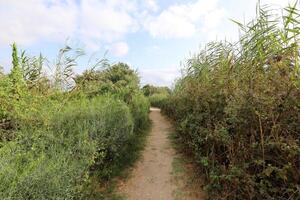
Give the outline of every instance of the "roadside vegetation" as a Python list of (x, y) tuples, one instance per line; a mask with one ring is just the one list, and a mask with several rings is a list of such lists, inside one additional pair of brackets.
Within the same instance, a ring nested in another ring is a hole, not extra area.
[(16, 44), (12, 44), (12, 60), (13, 66), (10, 74), (0, 73), (0, 199), (99, 199), (104, 198), (104, 194), (98, 185), (104, 185), (137, 158), (137, 153), (141, 148), (141, 141), (149, 124), (148, 115), (150, 105), (140, 88), (138, 74), (125, 63), (109, 64), (106, 59), (97, 60), (81, 75), (75, 75), (73, 70), (83, 53), (80, 49), (75, 49), (68, 46), (60, 50), (56, 60), (50, 65), (43, 56), (31, 57), (24, 52), (18, 51)]
[(178, 136), (188, 149), (192, 151), (200, 170), (206, 177), (206, 188), (210, 199), (226, 199), (230, 200), (259, 199), (293, 200), (300, 199), (300, 84), (299, 51), (300, 21), (300, 13), (296, 4), (286, 8), (280, 12), (282, 16), (275, 15), (272, 6), (259, 6), (256, 19), (246, 24), (236, 23), (240, 28), (241, 34), (240, 38), (236, 43), (222, 42), (212, 42), (208, 44), (198, 53), (186, 61), (182, 77), (176, 82), (174, 90), (163, 107), (163, 111), (175, 121)]
[(149, 84), (144, 86), (143, 86), (142, 90), (145, 96), (149, 99), (151, 106), (155, 107), (160, 108), (164, 105), (168, 98), (171, 93), (171, 90), (167, 87), (162, 87), (150, 85)]

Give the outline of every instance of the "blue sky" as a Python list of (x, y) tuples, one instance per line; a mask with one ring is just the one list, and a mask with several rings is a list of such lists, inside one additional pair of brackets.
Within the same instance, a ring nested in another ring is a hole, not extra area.
[[(251, 20), (255, 15), (257, 0), (28, 0), (24, 1), (16, 0), (0, 0), (0, 57), (0, 66), (3, 66), (6, 72), (10, 70), (10, 53), (11, 55), (10, 44), (16, 42), (20, 48), (26, 50), (28, 54), (35, 55), (41, 53), (50, 60), (54, 59), (58, 52), (59, 48), (63, 47), (68, 37), (71, 44), (76, 44), (84, 49), (87, 55), (81, 60), (74, 72), (79, 73), (86, 69), (86, 62), (89, 56), (95, 53), (101, 57), (108, 50), (106, 57), (112, 63), (120, 61), (127, 63), (139, 71), (143, 84), (147, 83), (159, 85), (172, 85), (174, 79), (180, 75), (180, 63), (193, 54), (206, 43), (212, 40), (221, 39), (234, 40), (238, 38), (238, 28), (228, 19), (234, 19), (242, 22)], [(273, 4), (275, 8), (283, 7), (292, 1), (286, 0), (261, 0), (261, 4)]]

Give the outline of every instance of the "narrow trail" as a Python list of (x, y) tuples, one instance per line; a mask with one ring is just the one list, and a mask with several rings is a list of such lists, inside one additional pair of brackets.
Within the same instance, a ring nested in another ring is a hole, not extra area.
[[(198, 199), (200, 200), (205, 199), (202, 191), (198, 192), (194, 195), (184, 195), (185, 193), (179, 189), (180, 185), (188, 185), (182, 182), (183, 179), (177, 176), (174, 172), (174, 162), (178, 158), (169, 138), (169, 134), (173, 129), (171, 124), (166, 118), (162, 116), (159, 109), (151, 108), (150, 118), (152, 121), (152, 128), (144, 150), (142, 154), (142, 158), (138, 162), (134, 168), (130, 177), (125, 183), (121, 184), (118, 191), (123, 194), (129, 200), (171, 200), (175, 199), (194, 200)], [(197, 189), (201, 190), (201, 186)], [(181, 196), (176, 194), (181, 193)], [(178, 179), (180, 179), (179, 184)]]

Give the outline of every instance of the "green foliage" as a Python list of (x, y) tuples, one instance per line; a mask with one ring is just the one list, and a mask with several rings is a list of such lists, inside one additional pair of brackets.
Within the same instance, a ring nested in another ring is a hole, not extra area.
[(137, 71), (132, 70), (127, 64), (122, 63), (118, 63), (114, 65), (113, 65), (105, 70), (103, 79), (109, 81), (117, 87), (128, 87), (132, 88), (137, 89), (139, 85), (139, 78), (136, 72)]
[[(97, 173), (101, 175), (109, 178), (111, 172), (109, 166), (111, 162), (115, 162), (119, 157), (125, 144), (133, 135), (133, 127), (134, 125), (130, 111), (127, 105), (122, 101), (106, 97), (100, 97), (87, 101), (80, 101), (69, 105), (64, 112), (55, 116), (54, 119), (55, 123), (54, 128), (55, 131), (64, 130), (66, 134), (74, 135), (75, 133), (88, 132), (90, 138), (96, 143), (97, 149), (97, 157), (95, 160), (95, 165), (98, 168)], [(76, 144), (70, 145), (76, 147)]]
[[(147, 128), (149, 105), (148, 100), (141, 94), (137, 73), (124, 64), (119, 64), (107, 67), (105, 70), (96, 72), (92, 69), (74, 81), (73, 67), (77, 65), (77, 58), (83, 55), (81, 51), (67, 46), (61, 50), (55, 63), (53, 76), (46, 76), (42, 73), (45, 57), (28, 57), (23, 51), (18, 58), (16, 45), (13, 44), (13, 68), (9, 76), (1, 73), (0, 81), (0, 199), (85, 199), (94, 197), (95, 189), (93, 183), (97, 179), (97, 185), (101, 185), (116, 175), (126, 166), (133, 162), (140, 148), (143, 136), (143, 130)], [(106, 62), (98, 61), (95, 66), (106, 66)]]
[(149, 85), (145, 85), (142, 89), (143, 92), (145, 96), (149, 99), (151, 106), (161, 108), (165, 105), (171, 93), (171, 90), (167, 87), (160, 87)]
[(17, 47), (15, 43), (12, 46), (12, 62), (13, 66), (10, 74), (9, 75), (10, 80), (12, 84), (11, 92), (12, 98), (18, 100), (23, 96), (26, 89), (25, 80), (24, 82), (23, 74), (21, 68), (19, 64), (19, 59), (17, 49)]
[(10, 142), (0, 149), (1, 158), (0, 161), (0, 180), (1, 178), (0, 189), (1, 199), (72, 199), (80, 194), (82, 188), (87, 180), (89, 173), (95, 173), (102, 179), (108, 179), (113, 172), (112, 165), (118, 162), (126, 149), (126, 145), (134, 135), (133, 132), (133, 122), (130, 110), (127, 105), (119, 100), (109, 97), (100, 97), (90, 100), (82, 100), (69, 103), (61, 112), (54, 114), (47, 129), (36, 129), (22, 130), (16, 142)]
[(278, 19), (265, 8), (259, 7), (259, 15), (256, 20), (244, 26), (240, 24), (243, 34), (238, 43), (216, 42), (210, 43), (198, 54), (187, 61), (184, 74), (181, 79), (177, 81), (174, 91), (167, 103), (163, 107), (163, 111), (176, 121), (178, 133), (182, 141), (194, 152), (195, 158), (201, 168), (206, 175), (207, 181), (206, 187), (211, 199), (300, 199), (300, 182), (299, 169), (300, 145), (299, 128), (300, 114), (299, 65), (299, 12), (295, 5), (284, 9), (282, 19)]
[(121, 63), (116, 64), (108, 67), (104, 61), (104, 69), (100, 70), (89, 70), (85, 71), (82, 75), (80, 75), (75, 78), (75, 82), (79, 85), (84, 92), (86, 94), (90, 97), (101, 95), (109, 93), (114, 94), (119, 94), (123, 96), (124, 100), (130, 101), (130, 94), (139, 89), (139, 78), (136, 72), (130, 68), (127, 64)]
[(74, 77), (75, 79), (74, 73), (74, 69), (73, 69), (77, 64), (77, 59), (84, 55), (84, 53), (81, 49), (77, 48), (73, 48), (68, 45), (66, 45), (66, 46), (60, 49), (56, 61), (55, 59), (54, 68), (54, 73), (53, 77), (54, 81), (54, 88), (57, 90), (61, 90), (63, 91), (71, 89), (74, 85)]
[(145, 96), (151, 96), (155, 94), (162, 94), (167, 95), (171, 94), (171, 90), (167, 87), (160, 87), (147, 84), (148, 85), (143, 86), (142, 90)]
[(25, 51), (22, 51), (21, 54), (20, 58), (21, 68), (23, 73), (23, 77), (26, 82), (28, 88), (31, 92), (39, 94), (47, 94), (51, 88), (51, 85), (50, 80), (47, 76), (43, 75), (43, 68), (45, 64), (46, 60), (46, 58), (41, 55), (31, 57), (27, 55)]
[(12, 44), (12, 62), (13, 66), (9, 75), (1, 75), (0, 82), (0, 104), (1, 102), (0, 109), (0, 142), (13, 139), (16, 135), (11, 130), (17, 129), (19, 124), (18, 122), (24, 119), (22, 118), (30, 108), (26, 107), (26, 102), (30, 101), (30, 97), (28, 93), (28, 89), (25, 81), (23, 77), (23, 73), (19, 63), (19, 59), (16, 44)]
[[(59, 134), (54, 135), (51, 133), (43, 132), (44, 137), (40, 135), (30, 146), (16, 143), (10, 143), (1, 149), (1, 166), (0, 175), (1, 179), (0, 188), (0, 195), (1, 199), (73, 199), (75, 195), (79, 193), (80, 189), (80, 183), (86, 178), (88, 166), (92, 163), (92, 159), (87, 159), (90, 153), (91, 155), (93, 149), (91, 144), (85, 144), (85, 149), (78, 147), (77, 150), (82, 150), (77, 153), (70, 150), (69, 146), (65, 146), (65, 142), (61, 141), (57, 141), (63, 137), (56, 138)], [(43, 138), (43, 142), (39, 141)], [(83, 152), (88, 154), (84, 155)], [(50, 138), (45, 138), (50, 136)]]
[(15, 43), (13, 43), (12, 48), (12, 62), (13, 68), (14, 70), (18, 70), (19, 66), (19, 60), (18, 56), (17, 47)]
[(133, 116), (135, 127), (134, 125), (135, 131), (140, 131), (146, 129), (149, 123), (148, 116), (148, 115), (150, 108), (150, 104), (147, 98), (143, 95), (139, 93), (138, 93), (133, 96), (131, 101), (129, 105), (131, 112)]
[(154, 94), (148, 97), (150, 102), (151, 106), (161, 108), (163, 107), (169, 97), (169, 95), (161, 94)]

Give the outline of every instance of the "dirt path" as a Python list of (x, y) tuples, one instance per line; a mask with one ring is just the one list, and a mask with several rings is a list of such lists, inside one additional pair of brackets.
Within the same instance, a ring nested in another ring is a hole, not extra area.
[(178, 184), (177, 177), (173, 177), (178, 173), (174, 172), (174, 160), (177, 164), (178, 158), (174, 150), (168, 137), (172, 127), (170, 123), (160, 114), (160, 109), (151, 109), (150, 117), (153, 126), (147, 141), (146, 146), (141, 159), (133, 170), (132, 175), (129, 179), (119, 187), (120, 193), (123, 193), (128, 200), (162, 200), (185, 199), (191, 200), (194, 199), (203, 199), (201, 196), (197, 195), (191, 198), (183, 195), (179, 198), (177, 193), (182, 193), (178, 187), (181, 187), (182, 183)]

